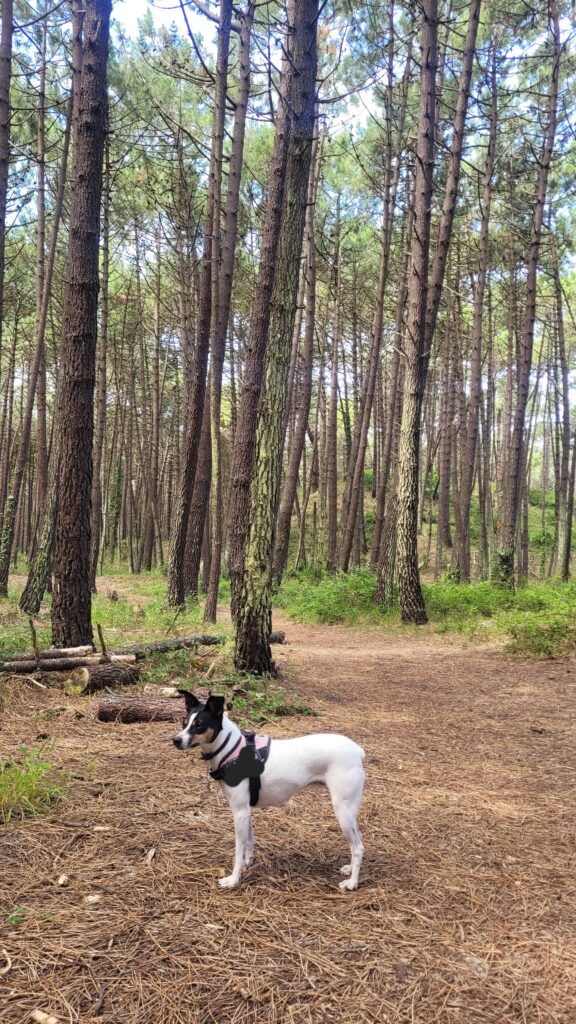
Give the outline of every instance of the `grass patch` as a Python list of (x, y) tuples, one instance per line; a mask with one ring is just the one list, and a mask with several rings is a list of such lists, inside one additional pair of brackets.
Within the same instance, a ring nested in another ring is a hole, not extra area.
[[(510, 651), (530, 655), (564, 656), (576, 650), (576, 582), (563, 583), (557, 580), (535, 583), (514, 592), (487, 582), (465, 585), (444, 578), (422, 586), (432, 629), (438, 632), (458, 632), (475, 639), (508, 639)], [(398, 611), (383, 612), (373, 604), (376, 582), (375, 574), (369, 569), (361, 569), (347, 574), (325, 575), (308, 571), (286, 577), (276, 597), (276, 604), (297, 620), (319, 624), (378, 625), (388, 628), (400, 628)]]
[[(142, 685), (149, 683), (164, 685), (174, 685), (193, 692), (210, 690), (214, 694), (223, 695), (231, 706), (234, 720), (243, 725), (259, 725), (273, 718), (297, 715), (314, 715), (312, 709), (303, 701), (288, 694), (275, 679), (263, 677), (255, 677), (236, 671), (233, 664), (233, 645), (227, 642), (222, 648), (213, 648), (207, 658), (199, 658), (189, 651), (179, 651), (164, 655), (153, 655), (147, 659), (142, 675)], [(215, 659), (215, 666), (211, 677), (207, 680), (206, 671)]]
[(0, 823), (7, 824), (12, 818), (45, 813), (65, 793), (67, 778), (65, 773), (54, 768), (53, 764), (47, 759), (43, 750), (32, 748), (28, 750), (22, 747), (19, 759), (0, 762)]
[[(92, 600), (92, 619), (96, 644), (98, 644), (96, 623), (102, 626), (106, 643), (111, 648), (173, 636), (204, 632), (226, 635), (226, 628), (220, 624), (207, 626), (202, 623), (203, 607), (199, 601), (191, 602), (183, 609), (176, 610), (168, 606), (166, 596), (166, 579), (157, 571), (136, 576), (120, 574), (99, 583), (99, 590)], [(32, 641), (27, 616), (20, 611), (18, 604), (22, 588), (10, 587), (8, 599), (0, 599), (0, 661), (3, 654), (32, 649)], [(48, 595), (35, 622), (39, 645), (46, 648), (51, 646), (50, 600)], [(228, 585), (224, 583), (222, 588), (225, 594)]]
[(338, 624), (355, 625), (363, 622), (382, 623), (384, 616), (380, 609), (375, 606), (374, 601), (376, 578), (372, 570), (362, 569), (347, 573), (322, 574), (309, 570), (298, 573), (286, 574), (281, 587), (275, 597), (274, 603), (283, 609), (296, 620), (321, 624)]
[(273, 718), (285, 717), (299, 715), (313, 716), (315, 712), (303, 701), (290, 695), (275, 681), (239, 673), (232, 673), (226, 678), (219, 680), (218, 685), (232, 705), (232, 713), (235, 721), (242, 725), (252, 724), (261, 725)]

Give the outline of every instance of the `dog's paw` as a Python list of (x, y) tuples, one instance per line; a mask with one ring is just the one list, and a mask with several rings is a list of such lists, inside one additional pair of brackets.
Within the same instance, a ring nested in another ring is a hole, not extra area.
[(346, 864), (341, 867), (340, 872), (342, 875), (349, 876), (351, 873), (352, 869), (352, 865), (350, 864)]
[(233, 888), (237, 886), (239, 882), (239, 879), (237, 879), (232, 875), (218, 879), (218, 883), (219, 887), (224, 888)]
[(349, 891), (354, 890), (358, 887), (358, 882), (351, 879), (346, 879), (339, 883), (339, 888), (344, 891)]

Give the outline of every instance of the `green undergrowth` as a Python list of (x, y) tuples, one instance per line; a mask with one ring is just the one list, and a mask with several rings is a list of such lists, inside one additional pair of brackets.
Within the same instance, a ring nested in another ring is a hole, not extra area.
[[(259, 724), (277, 717), (314, 713), (305, 703), (290, 694), (275, 680), (254, 678), (236, 672), (233, 665), (232, 630), (228, 622), (207, 625), (202, 622), (203, 607), (201, 602), (192, 602), (183, 610), (176, 612), (166, 605), (166, 581), (162, 574), (155, 572), (134, 576), (109, 574), (99, 582), (99, 589), (93, 600), (94, 639), (98, 648), (97, 623), (101, 626), (108, 649), (134, 644), (160, 640), (180, 635), (210, 634), (219, 637), (221, 642), (213, 646), (149, 655), (142, 664), (140, 688), (147, 684), (175, 685), (181, 688), (223, 694), (232, 705), (236, 715), (243, 724)], [(0, 654), (33, 649), (28, 620), (18, 609), (19, 591), (11, 588), (8, 599), (0, 602)], [(42, 648), (51, 646), (50, 607), (48, 598), (34, 623), (39, 643)], [(220, 591), (220, 599), (225, 605), (229, 599), (229, 583), (223, 580)], [(70, 697), (80, 696), (80, 688), (68, 685), (67, 692)], [(210, 668), (210, 679), (205, 675)]]
[[(523, 654), (554, 656), (565, 656), (576, 650), (576, 582), (563, 583), (555, 580), (530, 584), (513, 592), (486, 582), (464, 585), (444, 579), (422, 585), (431, 627), (434, 632), (457, 632), (475, 639), (507, 639), (509, 650)], [(373, 604), (376, 582), (375, 574), (368, 568), (345, 574), (323, 575), (309, 571), (286, 576), (276, 597), (276, 604), (297, 620), (321, 624), (378, 625), (388, 629), (401, 629), (398, 610), (384, 612)]]
[[(166, 579), (158, 571), (132, 576), (119, 574), (99, 582), (98, 591), (92, 598), (92, 617), (95, 645), (99, 644), (96, 626), (101, 625), (107, 647), (111, 648), (187, 634), (206, 633), (225, 636), (229, 630), (221, 624), (205, 626), (202, 621), (203, 606), (199, 601), (190, 601), (184, 609), (176, 610), (168, 606), (166, 598)], [(8, 599), (0, 599), (0, 661), (4, 652), (8, 653), (32, 649), (31, 635), (27, 616), (19, 610), (20, 589), (10, 587)], [(40, 647), (51, 646), (50, 600), (47, 596), (34, 622)]]
[[(214, 694), (223, 695), (231, 706), (234, 720), (242, 724), (260, 724), (272, 718), (314, 714), (309, 706), (297, 697), (291, 695), (273, 678), (257, 678), (234, 670), (232, 644), (228, 642), (222, 646), (211, 648), (201, 656), (190, 651), (178, 651), (163, 655), (152, 655), (147, 658), (143, 668), (141, 684), (170, 685), (202, 694), (209, 690)], [(214, 669), (208, 680), (206, 673), (210, 667)]]
[(64, 772), (55, 768), (42, 749), (28, 749), (22, 748), (17, 758), (0, 762), (0, 823), (6, 824), (14, 818), (21, 818), (27, 815), (36, 815), (47, 811), (66, 793), (67, 777)]
[(283, 582), (273, 602), (298, 621), (329, 625), (339, 623), (351, 626), (363, 623), (381, 623), (387, 618), (374, 603), (374, 596), (376, 581), (374, 573), (368, 570), (359, 570), (348, 573), (323, 574), (310, 569), (297, 573), (285, 574)]

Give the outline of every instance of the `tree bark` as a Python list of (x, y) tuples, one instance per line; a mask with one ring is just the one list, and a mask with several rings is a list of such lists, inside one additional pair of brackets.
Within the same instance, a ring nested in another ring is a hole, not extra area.
[(264, 369), (280, 230), (284, 201), (289, 140), (291, 135), (293, 114), (289, 99), (294, 75), (293, 66), (289, 57), (293, 40), (289, 38), (284, 49), (276, 124), (260, 252), (260, 263), (255, 298), (252, 306), (249, 336), (244, 363), (243, 384), (237, 419), (235, 441), (230, 478), (228, 538), (232, 618), (236, 619), (243, 575), (244, 555), (248, 530), (248, 511), (250, 499), (250, 488), (255, 452), (258, 409), (264, 376)]
[(419, 467), (421, 412), (427, 368), (426, 333), (426, 318), (434, 153), (436, 97), (437, 45), (437, 0), (424, 0), (422, 7), (423, 17), (421, 51), (420, 97), (414, 194), (414, 226), (412, 236), (412, 260), (408, 288), (408, 309), (405, 339), (405, 381), (399, 455), (399, 475), (397, 493), (397, 531), (399, 595), (402, 621), (420, 624), (428, 622), (419, 577), (417, 538), (418, 480)]
[(70, 213), (70, 234), (67, 270), (64, 293), (61, 360), (60, 425), (59, 449), (60, 455), (59, 498), (54, 557), (54, 589), (52, 609), (52, 630), (54, 642), (69, 646), (92, 641), (90, 566), (93, 405), (97, 324), (99, 235), (106, 106), (106, 78), (111, 0), (86, 0), (82, 46), (83, 56), (78, 107), (73, 136), (74, 171)]
[(296, 308), (299, 272), (315, 122), (318, 0), (290, 0), (288, 14), (291, 75), (287, 98), (292, 114), (292, 123), (288, 148), (284, 206), (278, 247), (266, 361), (264, 390), (259, 403), (255, 462), (251, 482), (247, 537), (240, 594), (236, 619), (235, 663), (237, 668), (256, 674), (274, 673), (274, 665), (270, 652), (272, 559), (282, 461), (283, 431), (287, 382)]
[(496, 59), (493, 53), (492, 60), (491, 83), (492, 101), (488, 147), (483, 178), (483, 194), (481, 204), (481, 216), (478, 267), (475, 289), (471, 346), (470, 397), (466, 419), (466, 445), (462, 457), (462, 470), (460, 492), (460, 512), (462, 533), (458, 555), (458, 566), (461, 583), (470, 583), (470, 511), (477, 453), (477, 443), (479, 431), (482, 394), (482, 335), (484, 311), (484, 299), (489, 257), (489, 228), (497, 128), (497, 96)]
[(99, 698), (96, 716), (99, 721), (129, 724), (138, 722), (167, 721), (181, 721), (184, 717), (184, 700), (151, 698), (140, 694), (128, 694), (122, 695), (110, 694)]
[(213, 259), (214, 252), (215, 208), (223, 150), (226, 94), (232, 12), (232, 0), (222, 0), (220, 11), (213, 118), (209, 189), (205, 219), (198, 329), (190, 401), (190, 414), (188, 418), (184, 465), (180, 481), (179, 498), (171, 540), (168, 568), (168, 604), (178, 608), (185, 604), (184, 565), (186, 540), (190, 505), (192, 500), (198, 457), (206, 388), (206, 376), (212, 316), (212, 274), (217, 266)]
[(306, 241), (306, 251), (304, 272), (305, 282), (305, 329), (302, 356), (302, 378), (297, 421), (291, 443), (283, 491), (278, 512), (274, 558), (274, 581), (279, 585), (287, 562), (292, 512), (297, 490), (298, 478), (310, 412), (312, 393), (314, 333), (316, 312), (316, 248), (314, 226), (314, 218), (321, 148), (316, 132), (313, 143), (305, 225)]
[(520, 357), (517, 388), (517, 398), (511, 444), (511, 451), (504, 498), (502, 531), (495, 569), (495, 579), (503, 585), (511, 587), (514, 581), (514, 550), (522, 490), (522, 472), (526, 410), (528, 402), (532, 361), (537, 292), (537, 276), (544, 210), (548, 179), (556, 131), (561, 46), (559, 20), (556, 0), (549, 0), (548, 10), (553, 42), (551, 79), (548, 106), (548, 126), (538, 161), (538, 173), (536, 199), (533, 214), (526, 282), (526, 297), (520, 346)]
[[(211, 378), (212, 492), (211, 501), (213, 529), (209, 579), (204, 611), (204, 622), (215, 622), (220, 578), (224, 518), (222, 507), (222, 460), (220, 431), (222, 379), (227, 334), (230, 315), (237, 236), (238, 209), (247, 111), (250, 88), (250, 45), (255, 3), (250, 3), (241, 17), (240, 38), (240, 86), (236, 103), (226, 202), (221, 261), (214, 265), (220, 269), (213, 279), (213, 332)], [(214, 232), (215, 247), (219, 247), (219, 239)]]
[(6, 220), (10, 153), (11, 111), (10, 97), (12, 69), (13, 17), (13, 0), (2, 0), (1, 9), (0, 56), (0, 365), (3, 347), (4, 299)]

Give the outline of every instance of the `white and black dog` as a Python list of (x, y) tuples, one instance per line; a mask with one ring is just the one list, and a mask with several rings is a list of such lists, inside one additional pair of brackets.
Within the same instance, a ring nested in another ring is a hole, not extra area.
[(343, 833), (350, 845), (351, 862), (341, 868), (341, 873), (348, 876), (340, 885), (340, 889), (351, 890), (357, 888), (364, 847), (356, 822), (364, 785), (363, 749), (350, 739), (339, 734), (315, 734), (294, 738), (272, 740), (241, 731), (224, 713), (225, 698), (211, 695), (204, 704), (188, 691), (180, 691), (186, 700), (186, 716), (183, 729), (172, 739), (177, 748), (183, 750), (200, 746), (203, 759), (211, 762), (210, 775), (219, 781), (233, 814), (235, 831), (235, 857), (232, 874), (219, 880), (219, 886), (230, 888), (238, 885), (242, 872), (252, 861), (255, 846), (252, 828), (251, 809), (256, 803), (263, 808), (281, 805), (297, 792), (312, 782), (324, 784), (329, 790), (334, 811)]

